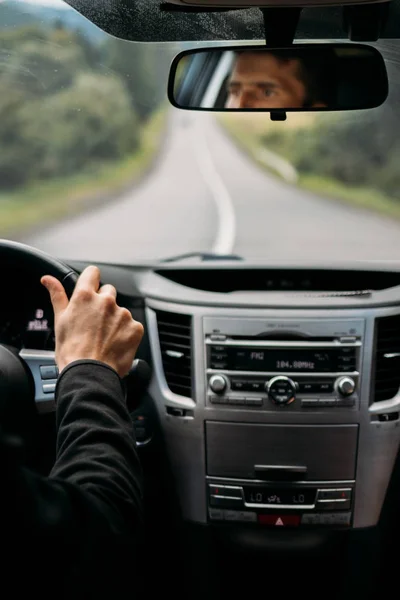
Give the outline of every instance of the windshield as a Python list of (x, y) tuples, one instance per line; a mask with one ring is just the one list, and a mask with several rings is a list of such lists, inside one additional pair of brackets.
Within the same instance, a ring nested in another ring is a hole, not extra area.
[(146, 44), (123, 41), (109, 36), (65, 4), (56, 0), (0, 1), (0, 237), (26, 242), (61, 258), (130, 264), (193, 252), (232, 254), (268, 262), (383, 260), (398, 260), (400, 249), (400, 214), (399, 41), (386, 40), (376, 45), (386, 58), (390, 84), (389, 98), (381, 108), (363, 111), (288, 115), (286, 123), (271, 122), (268, 114), (211, 114), (174, 110), (165, 99), (170, 61), (184, 45), (171, 43)]

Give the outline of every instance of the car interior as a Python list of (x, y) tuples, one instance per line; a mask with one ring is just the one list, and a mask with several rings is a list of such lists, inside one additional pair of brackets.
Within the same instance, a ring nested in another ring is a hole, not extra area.
[[(400, 264), (394, 248), (391, 260), (324, 259), (315, 246), (314, 260), (281, 260), (278, 248), (266, 250), (264, 258), (243, 257), (239, 252), (195, 251), (162, 258), (126, 262), (50, 253), (11, 236), (0, 241), (2, 292), (0, 296), (0, 406), (2, 417), (25, 439), (27, 466), (47, 476), (54, 461), (56, 428), (54, 392), (57, 381), (53, 313), (47, 292), (40, 284), (40, 276), (50, 273), (62, 281), (70, 297), (79, 274), (89, 263), (100, 266), (102, 282), (116, 286), (118, 304), (127, 308), (146, 330), (126, 384), (126, 399), (132, 418), (144, 476), (146, 535), (142, 550), (143, 568), (138, 572), (132, 564), (132, 598), (140, 579), (150, 597), (156, 597), (160, 580), (164, 591), (178, 598), (284, 597), (292, 600), (301, 594), (310, 599), (396, 598), (397, 547), (400, 531)], [(130, 42), (177, 43), (178, 50), (209, 49), (211, 44), (263, 44), (271, 48), (290, 48), (294, 42), (365, 44), (378, 48), (380, 42), (400, 39), (400, 1), (357, 3), (319, 0), (191, 0), (167, 2), (156, 0), (69, 0), (68, 5), (107, 34)], [(368, 95), (354, 89), (354, 67), (343, 67), (343, 97), (352, 97), (358, 109)], [(207, 85), (186, 96), (189, 109), (200, 107)], [(384, 110), (386, 94), (384, 78), (373, 90)], [(267, 111), (263, 118), (285, 121), (286, 109)], [(219, 61), (207, 61), (207, 78), (213, 77)], [(282, 248), (292, 230), (281, 227)], [(367, 67), (361, 73), (364, 86), (369, 72)], [(188, 68), (191, 81), (201, 80)], [(188, 203), (195, 191), (186, 189)], [(72, 250), (78, 239), (69, 239)], [(265, 222), (266, 231), (274, 222)]]

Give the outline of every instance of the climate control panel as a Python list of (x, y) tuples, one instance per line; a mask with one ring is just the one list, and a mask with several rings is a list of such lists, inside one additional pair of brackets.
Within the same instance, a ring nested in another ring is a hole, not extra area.
[(213, 482), (208, 484), (208, 514), (210, 522), (233, 522), (252, 523), (260, 525), (275, 527), (328, 526), (346, 527), (351, 526), (353, 494), (352, 486), (321, 487), (300, 485), (284, 486), (245, 484), (241, 485)]

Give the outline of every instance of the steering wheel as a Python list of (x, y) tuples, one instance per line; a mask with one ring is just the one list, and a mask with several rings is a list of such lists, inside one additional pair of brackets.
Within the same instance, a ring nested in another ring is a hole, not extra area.
[[(25, 439), (29, 437), (32, 423), (36, 416), (38, 411), (45, 412), (54, 409), (54, 394), (57, 376), (57, 371), (54, 351), (24, 349), (19, 352), (17, 348), (0, 344), (0, 427), (7, 433), (19, 435)], [(62, 262), (30, 246), (7, 240), (0, 240), (0, 265), (4, 263), (18, 267), (22, 265), (37, 276), (39, 281), (42, 276), (48, 274), (53, 276), (60, 280), (64, 287), (68, 296), (71, 296), (77, 280), (77, 273)]]

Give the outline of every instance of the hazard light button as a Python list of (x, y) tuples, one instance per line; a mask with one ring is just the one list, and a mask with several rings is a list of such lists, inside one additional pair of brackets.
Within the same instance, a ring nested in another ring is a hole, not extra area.
[(299, 527), (301, 519), (300, 515), (294, 515), (264, 514), (258, 514), (258, 521), (260, 524), (275, 527)]

